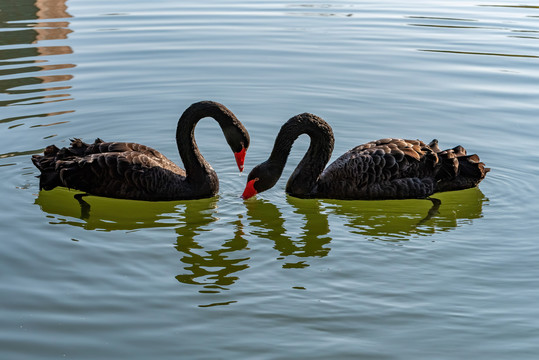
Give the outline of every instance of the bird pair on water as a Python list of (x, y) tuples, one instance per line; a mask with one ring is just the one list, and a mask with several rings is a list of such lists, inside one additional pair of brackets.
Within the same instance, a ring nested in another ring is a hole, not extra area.
[[(388, 199), (425, 198), (436, 192), (464, 189), (477, 186), (490, 169), (485, 167), (477, 155), (468, 155), (461, 145), (441, 152), (436, 139), (427, 145), (421, 141), (388, 138), (370, 142), (351, 149), (325, 168), (333, 152), (334, 138), (332, 130), (327, 122), (313, 114), (303, 113), (293, 117), (281, 127), (269, 158), (251, 170), (242, 197), (247, 199), (274, 186), (281, 175), (294, 142), (301, 134), (308, 134), (311, 139), (309, 148), (289, 179), (285, 191), (292, 196), (306, 198), (359, 199), (371, 200)], [(60, 149), (53, 145), (47, 147), (42, 155), (33, 155), (32, 161), (40, 171), (40, 189), (49, 190), (59, 186), (80, 190), (89, 194), (117, 198), (158, 201), (206, 198), (215, 196), (219, 189), (217, 174), (200, 153), (194, 138), (194, 128), (199, 120), (210, 116), (218, 122), (229, 145), (234, 153), (239, 170), (243, 170), (245, 154), (250, 142), (248, 131), (231, 111), (221, 104), (209, 100), (193, 104), (185, 110), (178, 122), (176, 134), (177, 147), (186, 170), (179, 167), (155, 149), (135, 143), (107, 142), (98, 139), (92, 144), (87, 144), (78, 139), (73, 140), (70, 147)]]

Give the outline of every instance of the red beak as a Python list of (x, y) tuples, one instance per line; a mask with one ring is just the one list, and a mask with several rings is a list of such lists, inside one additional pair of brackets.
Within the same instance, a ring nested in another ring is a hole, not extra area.
[(245, 200), (245, 199), (249, 199), (251, 197), (255, 196), (257, 193), (256, 189), (254, 187), (254, 183), (260, 179), (256, 178), (247, 182), (247, 184), (243, 193), (241, 197)]
[(234, 153), (237, 165), (240, 172), (242, 172), (244, 169), (244, 162), (246, 153), (246, 149), (244, 148), (242, 148), (242, 150), (238, 152)]

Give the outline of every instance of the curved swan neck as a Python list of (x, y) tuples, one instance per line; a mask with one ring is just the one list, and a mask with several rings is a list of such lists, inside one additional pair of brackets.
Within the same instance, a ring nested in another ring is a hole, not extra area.
[(226, 136), (228, 128), (238, 121), (234, 115), (225, 107), (218, 103), (210, 101), (203, 101), (191, 105), (190, 107), (186, 109), (178, 121), (176, 136), (177, 147), (185, 168), (187, 179), (200, 180), (209, 176), (216, 176), (215, 172), (201, 154), (195, 140), (194, 134), (195, 126), (202, 118), (211, 117), (218, 122)]
[(303, 113), (292, 118), (283, 125), (275, 141), (275, 144), (267, 163), (274, 165), (280, 175), (285, 165), (293, 144), (298, 137), (303, 134), (309, 135), (311, 140), (309, 148), (289, 179), (286, 189), (287, 193), (297, 196), (308, 196), (311, 192), (330, 158), (334, 147), (334, 138), (332, 130), (328, 123), (313, 114)]

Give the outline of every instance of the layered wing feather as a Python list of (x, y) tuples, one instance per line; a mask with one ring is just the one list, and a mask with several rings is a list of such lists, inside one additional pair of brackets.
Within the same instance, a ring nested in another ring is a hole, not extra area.
[(429, 196), (434, 190), (434, 177), (439, 166), (439, 160), (437, 154), (427, 145), (419, 140), (410, 140), (386, 138), (364, 144), (351, 149), (336, 160), (321, 174), (316, 191), (318, 195), (334, 198), (351, 199), (415, 198)]
[(439, 149), (437, 139), (428, 144), (418, 140), (409, 140), (386, 138), (361, 145), (354, 148), (344, 154), (336, 160), (321, 174), (315, 191), (318, 196), (345, 199), (388, 199), (411, 198), (424, 198), (435, 192), (457, 190), (474, 187), (482, 180), (490, 169), (485, 167), (477, 155), (467, 155), (466, 150), (461, 146), (443, 151)]
[(62, 186), (75, 189), (102, 196), (146, 200), (167, 200), (178, 197), (179, 193), (189, 193), (189, 184), (185, 182), (185, 172), (171, 161), (155, 149), (135, 143), (107, 142), (98, 139), (92, 144), (87, 144), (78, 139), (73, 139), (70, 147), (59, 149), (53, 145), (46, 148), (43, 156), (34, 155), (32, 159), (35, 165), (41, 170), (40, 181), (40, 188), (48, 190), (58, 186)]

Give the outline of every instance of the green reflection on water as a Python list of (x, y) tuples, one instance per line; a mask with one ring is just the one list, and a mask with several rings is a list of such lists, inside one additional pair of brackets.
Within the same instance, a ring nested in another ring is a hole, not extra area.
[(34, 203), (40, 206), (43, 211), (52, 215), (50, 224), (64, 224), (81, 227), (87, 230), (100, 230), (104, 231), (125, 230), (135, 230), (154, 227), (175, 227), (179, 221), (179, 215), (176, 210), (178, 202), (150, 202), (116, 199), (93, 196), (83, 197), (82, 204), (73, 196), (82, 193), (64, 188), (56, 188), (50, 191), (41, 191)]
[(243, 232), (243, 226), (240, 219), (230, 222), (227, 226), (232, 225), (233, 236), (231, 238), (225, 237), (223, 241), (221, 236), (212, 236), (223, 243), (214, 248), (206, 242), (214, 242), (207, 238), (212, 238), (211, 233), (199, 242), (196, 238), (204, 232), (215, 230), (216, 223), (219, 219), (217, 215), (217, 198), (184, 201), (183, 223), (175, 229), (178, 235), (175, 247), (182, 255), (181, 262), (185, 265), (184, 269), (188, 273), (176, 275), (176, 279), (182, 283), (203, 286), (202, 293), (218, 293), (222, 290), (228, 290), (228, 286), (232, 285), (238, 280), (238, 276), (231, 275), (250, 267), (245, 263), (250, 259), (241, 255), (238, 251), (246, 249), (248, 244)]
[[(332, 240), (328, 235), (330, 231), (327, 216), (321, 210), (319, 200), (307, 200), (287, 197), (288, 204), (292, 205), (294, 213), (300, 215), (304, 224), (297, 232), (287, 228), (285, 218), (277, 206), (270, 202), (260, 199), (253, 199), (245, 202), (248, 220), (253, 228), (250, 232), (260, 238), (268, 239), (274, 242), (274, 248), (279, 252), (280, 258), (286, 258), (290, 259), (296, 257), (302, 258), (317, 257), (323, 257), (328, 255), (330, 248), (325, 246)], [(284, 268), (301, 268), (310, 266), (305, 259), (295, 262), (288, 262), (283, 265)]]
[(334, 201), (328, 200), (324, 202), (330, 213), (337, 215), (345, 219), (346, 226), (350, 228), (350, 233), (363, 235), (372, 240), (399, 241), (408, 240), (419, 235), (429, 235), (438, 232), (449, 231), (462, 224), (469, 223), (474, 219), (482, 217), (482, 204), (488, 201), (482, 192), (477, 187), (466, 190), (434, 194), (432, 198), (440, 200), (439, 206), (427, 199), (371, 201)]
[[(251, 259), (245, 255), (250, 243), (260, 244), (260, 239), (270, 240), (278, 254), (275, 260), (282, 263), (282, 268), (303, 268), (309, 266), (310, 259), (327, 257), (331, 251), (330, 243), (336, 236), (340, 239), (348, 234), (349, 238), (390, 241), (395, 242), (452, 230), (482, 216), (482, 205), (488, 201), (478, 188), (461, 191), (435, 194), (437, 201), (421, 200), (351, 201), (287, 198), (286, 206), (291, 206), (294, 216), (285, 217), (282, 213), (291, 214), (289, 209), (281, 209), (275, 204), (263, 199), (251, 199), (243, 203), (246, 209), (246, 217), (241, 206), (238, 214), (219, 213), (218, 203), (225, 200), (217, 198), (171, 202), (150, 202), (114, 199), (92, 196), (79, 197), (82, 193), (61, 188), (50, 191), (41, 191), (35, 201), (50, 219), (50, 224), (77, 226), (89, 230), (112, 231), (133, 231), (145, 228), (160, 227), (174, 229), (176, 236), (174, 247), (181, 254), (180, 261), (184, 272), (174, 276), (180, 283), (200, 286), (200, 293), (218, 293), (228, 289), (239, 280), (241, 272), (249, 268)], [(332, 229), (331, 224), (341, 228)], [(345, 225), (334, 224), (340, 222)]]

